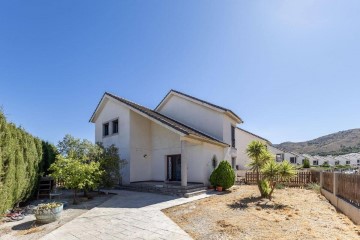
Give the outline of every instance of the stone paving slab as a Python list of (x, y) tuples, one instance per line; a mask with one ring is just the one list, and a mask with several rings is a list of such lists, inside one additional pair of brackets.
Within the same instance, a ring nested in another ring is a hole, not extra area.
[(41, 240), (95, 240), (102, 239), (106, 240), (119, 239), (141, 239), (143, 240), (160, 239), (183, 240), (192, 239), (189, 235), (161, 211), (163, 209), (193, 201), (211, 196), (211, 194), (203, 194), (189, 198), (178, 198), (171, 196), (149, 193), (120, 190), (114, 190), (110, 192), (117, 194), (113, 197), (99, 206), (90, 210), (86, 213), (65, 224), (59, 228), (41, 238)]

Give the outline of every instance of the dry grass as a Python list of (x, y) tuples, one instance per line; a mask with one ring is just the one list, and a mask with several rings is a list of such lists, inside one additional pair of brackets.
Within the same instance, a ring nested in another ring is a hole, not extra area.
[(315, 239), (360, 239), (360, 227), (353, 224), (347, 217), (340, 213), (322, 196), (316, 192), (311, 190), (293, 188), (276, 190), (272, 201), (259, 198), (259, 194), (256, 186), (237, 186), (229, 193), (208, 198), (164, 210), (165, 214), (167, 215), (195, 239), (308, 239), (306, 240)]

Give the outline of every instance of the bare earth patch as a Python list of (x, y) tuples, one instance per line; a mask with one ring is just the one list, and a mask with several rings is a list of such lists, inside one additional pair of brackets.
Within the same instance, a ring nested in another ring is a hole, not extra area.
[(60, 200), (65, 200), (68, 202), (68, 206), (64, 208), (60, 220), (52, 223), (46, 224), (37, 224), (35, 220), (35, 216), (32, 214), (26, 216), (23, 220), (15, 222), (0, 222), (0, 239), (3, 240), (15, 239), (24, 240), (36, 240), (56, 229), (68, 222), (84, 213), (108, 200), (112, 195), (100, 195), (96, 193), (90, 194), (95, 198), (88, 200), (83, 199), (78, 205), (72, 205), (71, 192), (69, 193), (71, 194)]
[(256, 186), (243, 185), (234, 187), (228, 194), (219, 195), (178, 206), (166, 209), (162, 211), (195, 239), (308, 239), (339, 239), (343, 240), (348, 239), (360, 239), (360, 227), (356, 225), (344, 215), (340, 213), (321, 195), (315, 191), (295, 188), (280, 189), (276, 189), (272, 201), (259, 198), (259, 193)]

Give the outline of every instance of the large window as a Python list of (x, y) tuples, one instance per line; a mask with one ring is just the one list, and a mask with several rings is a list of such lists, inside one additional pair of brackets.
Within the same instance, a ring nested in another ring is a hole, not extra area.
[(103, 136), (108, 136), (109, 134), (109, 123), (104, 123), (103, 126)]
[(295, 164), (297, 163), (296, 157), (290, 157), (290, 163)]
[(231, 125), (231, 146), (235, 148), (235, 127)]
[(112, 123), (112, 133), (114, 134), (118, 133), (118, 120), (113, 120)]

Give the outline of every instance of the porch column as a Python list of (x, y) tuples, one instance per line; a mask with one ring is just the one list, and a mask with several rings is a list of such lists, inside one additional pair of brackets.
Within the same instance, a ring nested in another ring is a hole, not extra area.
[(184, 142), (185, 141), (181, 140), (181, 186), (187, 186), (187, 157), (185, 155), (184, 146)]

